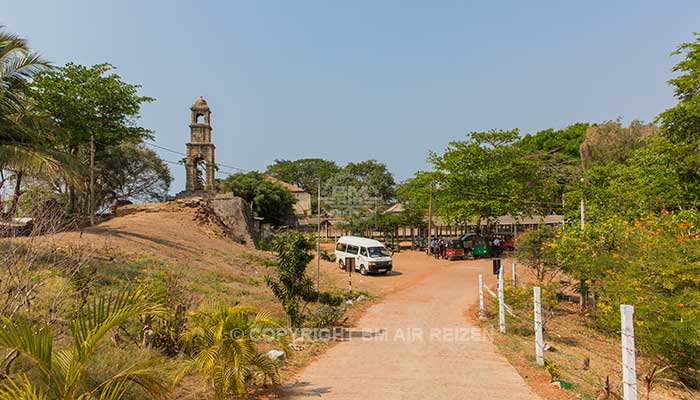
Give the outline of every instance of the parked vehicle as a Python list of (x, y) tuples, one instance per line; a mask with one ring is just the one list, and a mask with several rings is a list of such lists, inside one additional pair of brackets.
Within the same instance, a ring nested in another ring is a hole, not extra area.
[(458, 259), (465, 259), (465, 250), (462, 241), (458, 239), (448, 239), (444, 242), (446, 243), (446, 248), (445, 257), (450, 261)]
[(412, 241), (411, 245), (411, 249), (414, 250), (418, 250), (422, 251), (426, 250), (426, 249), (428, 245), (428, 240), (424, 238), (417, 238)]
[(509, 251), (513, 251), (515, 247), (514, 248), (515, 241), (514, 236), (512, 232), (497, 232), (492, 236), (497, 237), (501, 240), (501, 247), (505, 250)]
[(488, 257), (491, 253), (491, 249), (485, 239), (480, 235), (476, 233), (468, 233), (460, 238), (461, 242), (462, 242), (466, 257), (470, 256), (473, 258)]
[(355, 257), (355, 270), (359, 270), (362, 275), (366, 275), (372, 273), (386, 274), (393, 269), (391, 254), (381, 242), (375, 240), (361, 237), (349, 236), (344, 236), (339, 238), (336, 244), (335, 254), (340, 268), (345, 270), (345, 257)]

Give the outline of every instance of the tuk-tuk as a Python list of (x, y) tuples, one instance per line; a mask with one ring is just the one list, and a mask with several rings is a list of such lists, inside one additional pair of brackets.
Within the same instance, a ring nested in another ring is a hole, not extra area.
[(513, 233), (509, 232), (498, 232), (496, 233), (497, 237), (502, 241), (501, 245), (503, 249), (509, 251), (513, 251), (515, 248), (515, 241)]
[(458, 239), (448, 239), (444, 242), (446, 243), (445, 257), (450, 261), (458, 259), (465, 259), (465, 250), (462, 242)]
[(461, 243), (462, 241), (464, 251), (466, 256), (470, 256), (474, 258), (487, 257), (491, 254), (490, 248), (483, 237), (476, 233), (468, 233), (460, 238)]

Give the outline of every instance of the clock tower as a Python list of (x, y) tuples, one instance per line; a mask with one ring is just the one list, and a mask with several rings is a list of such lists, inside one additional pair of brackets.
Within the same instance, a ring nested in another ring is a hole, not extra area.
[(212, 130), (210, 122), (211, 111), (206, 101), (201, 96), (196, 99), (191, 108), (190, 138), (190, 142), (186, 144), (187, 149), (185, 162), (186, 168), (186, 191), (191, 192), (202, 191), (214, 193), (216, 189), (215, 186), (215, 147), (211, 140), (211, 134)]

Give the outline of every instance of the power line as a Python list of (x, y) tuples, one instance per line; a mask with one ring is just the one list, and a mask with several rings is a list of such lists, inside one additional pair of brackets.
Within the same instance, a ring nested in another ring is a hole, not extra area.
[[(187, 156), (187, 154), (182, 152), (165, 147), (152, 142), (146, 141), (144, 141), (144, 143), (150, 146), (163, 150), (173, 153), (178, 155)], [(221, 163), (215, 163), (213, 164), (217, 167), (223, 167), (242, 172), (249, 172), (249, 170), (233, 166), (228, 165)]]

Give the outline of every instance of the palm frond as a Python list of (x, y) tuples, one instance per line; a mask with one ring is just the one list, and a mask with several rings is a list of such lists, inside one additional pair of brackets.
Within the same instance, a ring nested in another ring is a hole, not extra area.
[(99, 399), (117, 399), (120, 397), (111, 397), (121, 392), (125, 391), (131, 385), (139, 386), (149, 394), (151, 398), (165, 395), (171, 392), (171, 387), (172, 379), (166, 378), (167, 374), (163, 367), (166, 363), (162, 357), (154, 357), (144, 361), (133, 364), (123, 369), (97, 386), (91, 393), (99, 393)]
[(0, 348), (14, 350), (34, 361), (42, 372), (47, 376), (52, 375), (53, 332), (49, 326), (45, 325), (37, 329), (28, 321), (16, 318), (12, 320), (2, 317), (0, 331)]
[(74, 157), (66, 153), (50, 149), (46, 149), (36, 145), (19, 143), (0, 144), (0, 165), (1, 167), (17, 171), (22, 171), (29, 175), (36, 176), (41, 176), (51, 178), (61, 178), (68, 182), (80, 187), (85, 167)]
[(26, 40), (14, 34), (5, 31), (3, 26), (0, 26), (0, 89), (8, 89), (13, 81), (26, 81), (38, 73), (50, 68), (50, 64), (37, 53), (31, 51)]
[(0, 387), (0, 400), (44, 400), (48, 398), (41, 388), (34, 385), (26, 375), (22, 374), (16, 379), (8, 379), (4, 381)]
[(79, 312), (78, 316), (70, 324), (75, 346), (75, 356), (82, 361), (91, 355), (99, 341), (110, 331), (125, 321), (143, 314), (161, 314), (164, 310), (162, 305), (156, 303), (152, 295), (147, 292), (144, 287), (139, 287), (128, 290), (96, 297), (85, 305)]
[(37, 53), (33, 52), (27, 52), (14, 50), (14, 51), (0, 60), (0, 87), (8, 88), (12, 81), (17, 80), (25, 81), (32, 78), (36, 74), (44, 71), (50, 69), (50, 64)]

